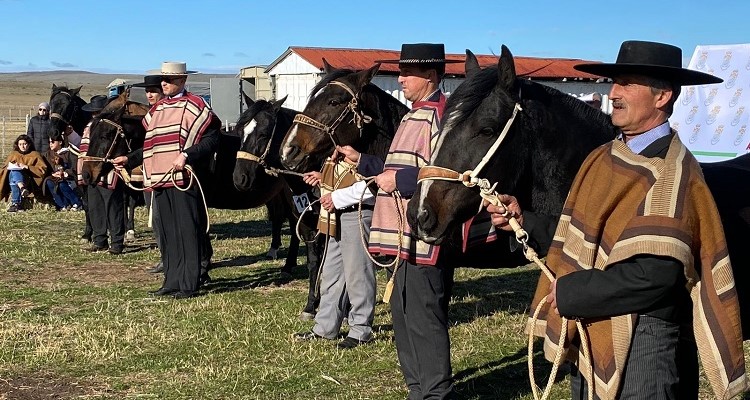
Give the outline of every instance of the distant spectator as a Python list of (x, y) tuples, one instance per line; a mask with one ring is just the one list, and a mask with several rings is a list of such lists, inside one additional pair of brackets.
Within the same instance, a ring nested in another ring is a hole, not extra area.
[(21, 135), (15, 140), (14, 149), (8, 156), (0, 172), (0, 199), (6, 200), (10, 194), (10, 205), (7, 212), (14, 212), (22, 210), (22, 200), (30, 195), (33, 192), (41, 197), (41, 189), (43, 181), (48, 172), (48, 166), (45, 160), (34, 148), (31, 138), (27, 135)]
[(35, 150), (42, 153), (47, 151), (49, 147), (49, 132), (51, 125), (49, 113), (50, 105), (46, 102), (41, 102), (38, 107), (38, 115), (31, 117), (28, 124), (27, 133), (26, 133), (31, 139)]
[(51, 167), (51, 175), (45, 179), (45, 186), (47, 193), (51, 195), (54, 201), (57, 210), (82, 210), (82, 204), (80, 199), (73, 189), (76, 184), (76, 174), (73, 168), (78, 158), (67, 148), (62, 148), (63, 140), (62, 136), (50, 137), (50, 148), (43, 155)]

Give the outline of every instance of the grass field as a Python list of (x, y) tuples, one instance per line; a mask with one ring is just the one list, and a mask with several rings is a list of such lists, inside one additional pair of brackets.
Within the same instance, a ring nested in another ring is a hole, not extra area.
[[(203, 295), (185, 301), (150, 298), (146, 291), (159, 288), (161, 277), (143, 272), (159, 258), (149, 231), (144, 229), (146, 216), (144, 209), (137, 209), (137, 238), (121, 256), (80, 251), (77, 236), (83, 225), (84, 214), (38, 210), (13, 214), (3, 212), (8, 205), (0, 202), (0, 261), (3, 271), (0, 281), (0, 399), (371, 399), (404, 399), (406, 392), (397, 363), (388, 308), (380, 302), (375, 311), (375, 342), (349, 351), (336, 350), (333, 342), (296, 343), (290, 334), (312, 327), (296, 318), (306, 297), (306, 271), (299, 267), (292, 280), (282, 280), (278, 272), (283, 261), (265, 260), (270, 228), (262, 210), (236, 211), (211, 210), (215, 269)], [(490, 270), (461, 269), (456, 272), (456, 283), (450, 311), (453, 365), (458, 399), (531, 399), (526, 360), (526, 336), (522, 333), (529, 301), (539, 272), (531, 267)], [(550, 367), (537, 349), (535, 359), (538, 381), (546, 380)], [(568, 398), (567, 380), (561, 377), (550, 399)], [(379, 272), (379, 298), (383, 293), (384, 274)], [(703, 384), (701, 393), (711, 398)]]

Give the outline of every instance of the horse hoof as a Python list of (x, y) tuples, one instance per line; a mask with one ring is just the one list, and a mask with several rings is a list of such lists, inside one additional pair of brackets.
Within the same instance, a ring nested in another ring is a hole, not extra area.
[(299, 314), (299, 319), (302, 321), (306, 321), (313, 320), (315, 317), (315, 315), (316, 314), (303, 311)]
[(267, 254), (267, 256), (269, 259), (274, 260), (278, 259), (278, 255), (279, 249), (277, 248), (270, 248)]
[(128, 230), (125, 235), (125, 238), (123, 238), (127, 241), (134, 241), (135, 239), (135, 234), (134, 230)]

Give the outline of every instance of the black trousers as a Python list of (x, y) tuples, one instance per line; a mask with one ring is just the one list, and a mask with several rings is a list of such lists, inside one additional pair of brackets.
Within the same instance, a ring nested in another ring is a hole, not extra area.
[[(692, 400), (698, 400), (698, 389), (699, 375), (697, 349), (690, 323), (679, 324), (644, 315), (639, 315), (621, 382), (617, 399)], [(571, 367), (571, 398), (583, 400), (588, 398), (588, 383), (576, 367)]]
[(395, 340), (400, 366), (409, 390), (409, 399), (450, 399), (453, 395), (453, 385), (450, 358), (450, 342), (448, 330), (448, 308), (453, 282), (453, 272), (452, 268), (440, 262), (435, 266), (416, 265), (402, 260), (396, 272), (394, 290), (390, 300)]
[(163, 287), (191, 293), (199, 289), (199, 277), (206, 269), (212, 253), (212, 249), (209, 236), (206, 232), (207, 222), (206, 214), (203, 201), (196, 185), (184, 192), (174, 188), (155, 189), (153, 198), (159, 211), (159, 218), (155, 219), (154, 223), (159, 225), (158, 232), (160, 236), (161, 250), (165, 271)]
[(92, 230), (92, 240), (94, 244), (100, 247), (108, 247), (108, 237), (107, 232), (109, 229), (109, 235), (111, 239), (109, 247), (122, 250), (125, 230), (123, 191), (123, 183), (119, 180), (114, 189), (110, 190), (101, 186), (87, 186), (88, 196), (88, 212)]
[(89, 207), (88, 202), (88, 185), (80, 185), (76, 188), (79, 189), (79, 194), (82, 200), (83, 205), (85, 213), (85, 226), (84, 231), (81, 237), (91, 241), (93, 234), (93, 230), (91, 226), (90, 217)]

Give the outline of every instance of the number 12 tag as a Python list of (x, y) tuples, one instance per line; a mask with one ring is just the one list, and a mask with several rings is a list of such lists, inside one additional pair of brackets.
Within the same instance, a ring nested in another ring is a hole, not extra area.
[(310, 201), (308, 197), (307, 193), (304, 193), (300, 195), (293, 195), (293, 201), (298, 212), (298, 213), (302, 213), (309, 205), (310, 207)]

